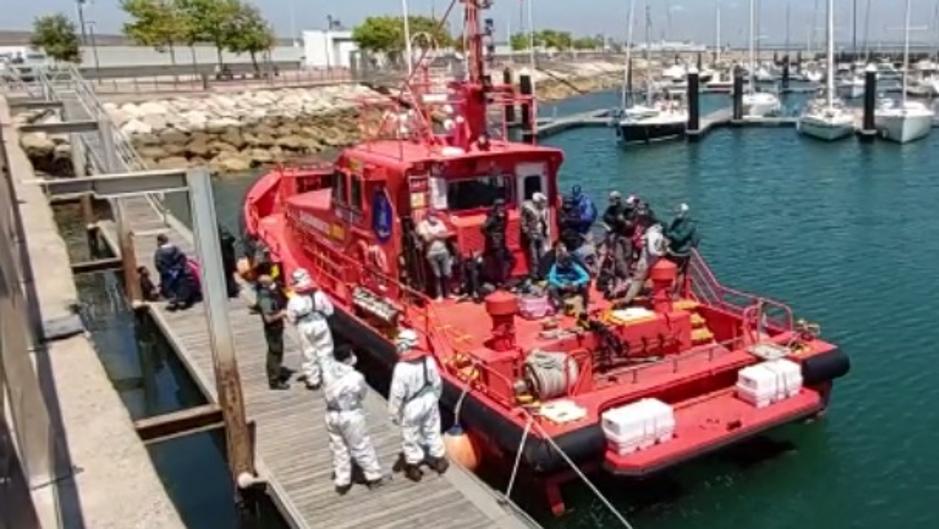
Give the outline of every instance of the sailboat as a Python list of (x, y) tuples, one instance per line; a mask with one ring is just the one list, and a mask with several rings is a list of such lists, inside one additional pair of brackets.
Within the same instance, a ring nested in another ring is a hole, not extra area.
[(907, 87), (910, 67), (909, 60), (911, 12), (911, 0), (906, 0), (905, 16), (904, 65), (902, 80), (903, 88), (901, 94), (901, 101), (899, 105), (895, 104), (892, 100), (883, 100), (875, 112), (875, 126), (885, 139), (901, 143), (907, 143), (927, 136), (931, 131), (934, 114), (927, 106), (920, 102), (908, 101)]
[(827, 141), (831, 141), (846, 137), (854, 131), (854, 116), (846, 110), (841, 102), (835, 98), (834, 35), (834, 0), (828, 0), (828, 31), (827, 40), (828, 48), (827, 59), (828, 63), (827, 90), (825, 101), (816, 101), (810, 104), (797, 123), (798, 131), (806, 135)]
[(749, 0), (750, 17), (749, 34), (749, 64), (748, 68), (749, 78), (747, 92), (743, 95), (742, 100), (744, 115), (750, 117), (761, 117), (778, 114), (781, 110), (781, 104), (778, 97), (774, 94), (766, 92), (759, 92), (755, 91), (756, 86), (755, 73), (757, 66), (754, 53), (755, 0)]
[[(636, 143), (646, 143), (680, 137), (685, 134), (688, 117), (687, 109), (680, 99), (669, 99), (666, 92), (666, 98), (654, 99), (653, 88), (654, 84), (651, 78), (651, 61), (649, 56), (651, 23), (650, 7), (646, 3), (646, 44), (645, 48), (646, 72), (646, 95), (644, 104), (638, 104), (624, 105), (620, 119), (617, 125), (617, 133), (621, 142), (625, 144)], [(632, 1), (630, 11), (630, 27), (632, 22)], [(628, 42), (628, 50), (632, 43)]]

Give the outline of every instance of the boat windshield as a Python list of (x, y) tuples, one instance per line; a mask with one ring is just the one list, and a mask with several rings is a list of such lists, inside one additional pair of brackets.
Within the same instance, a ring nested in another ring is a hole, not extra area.
[(449, 211), (459, 211), (491, 207), (496, 199), (501, 198), (510, 203), (510, 191), (511, 187), (509, 178), (502, 175), (491, 175), (465, 179), (445, 181), (447, 202), (446, 207)]

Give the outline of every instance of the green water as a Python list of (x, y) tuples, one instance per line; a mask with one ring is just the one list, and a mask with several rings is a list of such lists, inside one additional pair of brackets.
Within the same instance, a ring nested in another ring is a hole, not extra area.
[[(824, 337), (839, 344), (852, 357), (853, 371), (837, 383), (829, 414), (819, 422), (786, 426), (757, 441), (726, 450), (638, 484), (601, 478), (601, 486), (636, 527), (644, 529), (919, 528), (939, 527), (934, 505), (939, 498), (939, 417), (934, 403), (939, 397), (934, 355), (939, 337), (939, 179), (939, 130), (924, 141), (904, 146), (885, 143), (862, 144), (853, 139), (828, 145), (798, 136), (792, 128), (717, 130), (697, 144), (678, 142), (623, 149), (616, 146), (611, 129), (580, 129), (547, 140), (567, 152), (560, 183), (566, 189), (577, 182), (601, 204), (610, 189), (642, 195), (664, 216), (679, 202), (689, 203), (704, 235), (703, 250), (722, 282), (789, 302), (799, 316), (821, 323)], [(560, 520), (544, 519), (545, 526), (556, 528), (618, 527), (617, 523), (585, 488), (571, 485), (564, 492), (572, 512)], [(216, 193), (220, 216), (233, 223), (250, 176), (217, 180)], [(615, 104), (615, 94), (597, 94), (557, 104), (558, 114)], [(787, 101), (792, 113), (805, 96)], [(703, 105), (717, 105), (726, 99), (711, 99)]]

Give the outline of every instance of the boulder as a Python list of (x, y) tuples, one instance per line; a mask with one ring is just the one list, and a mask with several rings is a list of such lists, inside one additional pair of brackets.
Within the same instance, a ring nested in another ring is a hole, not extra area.
[(154, 101), (149, 101), (141, 104), (137, 107), (138, 111), (141, 116), (162, 116), (167, 114), (168, 110), (166, 105), (160, 102)]
[(187, 151), (186, 144), (180, 143), (166, 143), (161, 146), (163, 150), (167, 155), (172, 156), (184, 156)]
[(185, 129), (189, 131), (201, 130), (206, 128), (209, 118), (207, 113), (201, 110), (190, 110), (192, 111), (185, 112), (181, 114)]
[(243, 173), (248, 171), (251, 167), (251, 161), (248, 156), (238, 152), (225, 152), (221, 153), (210, 162), (210, 166), (215, 172), (222, 173)]
[(189, 141), (189, 137), (186, 133), (174, 128), (168, 128), (160, 132), (158, 140), (164, 144), (171, 144), (184, 145)]
[(71, 159), (72, 149), (70, 144), (66, 143), (62, 143), (55, 146), (52, 154), (54, 159)]
[(167, 127), (167, 121), (164, 115), (154, 114), (146, 115), (140, 118), (142, 122), (148, 125), (151, 129), (153, 131), (159, 132), (165, 130)]
[(217, 155), (224, 152), (236, 152), (239, 150), (231, 145), (219, 140), (215, 140), (208, 143), (209, 151), (209, 155)]
[(20, 137), (20, 144), (30, 159), (46, 157), (52, 154), (56, 146), (54, 142), (50, 139), (46, 133), (42, 132), (26, 133)]
[(158, 169), (184, 169), (190, 167), (190, 162), (185, 157), (177, 156), (170, 156), (158, 160), (155, 165)]
[(185, 147), (186, 152), (194, 156), (205, 158), (210, 157), (211, 148), (209, 146), (207, 141), (201, 138), (191, 140)]
[(162, 146), (152, 145), (154, 146), (146, 146), (138, 148), (137, 151), (139, 155), (145, 158), (158, 159), (163, 158), (169, 156)]
[(191, 167), (206, 166), (208, 163), (206, 159), (199, 156), (193, 156), (189, 158), (189, 163)]
[(205, 129), (209, 132), (216, 133), (221, 133), (230, 127), (240, 127), (240, 121), (236, 119), (228, 117), (220, 117), (218, 118), (209, 118), (205, 125)]
[(150, 133), (143, 133), (139, 134), (135, 134), (132, 140), (135, 146), (148, 146), (159, 145), (163, 142), (160, 137), (154, 134)]
[(125, 135), (132, 136), (139, 134), (152, 133), (153, 130), (151, 126), (137, 119), (132, 119), (119, 128)]
[(219, 138), (226, 143), (240, 149), (245, 146), (246, 141), (238, 128), (233, 127), (229, 127), (221, 134)]
[(140, 118), (143, 115), (140, 111), (137, 105), (133, 103), (126, 103), (120, 106), (120, 111), (130, 119)]
[(273, 163), (275, 159), (271, 152), (267, 149), (254, 148), (246, 150), (245, 154), (251, 159), (253, 163), (258, 164), (264, 164)]
[(310, 139), (295, 135), (286, 135), (275, 140), (275, 144), (285, 149), (296, 151), (310, 151), (315, 150), (316, 143)]

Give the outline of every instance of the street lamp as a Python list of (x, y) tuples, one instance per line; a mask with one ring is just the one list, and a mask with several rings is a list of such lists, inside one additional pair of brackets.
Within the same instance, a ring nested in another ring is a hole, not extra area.
[(77, 11), (79, 22), (80, 29), (81, 33), (81, 42), (83, 45), (87, 45), (87, 38), (85, 25), (86, 23), (84, 19), (83, 7), (87, 0), (76, 0), (77, 6)]

